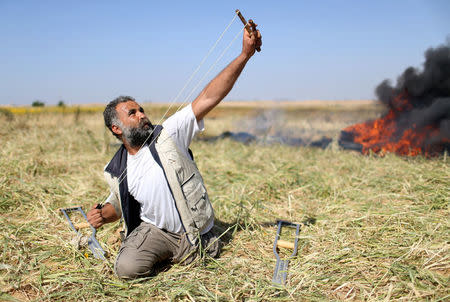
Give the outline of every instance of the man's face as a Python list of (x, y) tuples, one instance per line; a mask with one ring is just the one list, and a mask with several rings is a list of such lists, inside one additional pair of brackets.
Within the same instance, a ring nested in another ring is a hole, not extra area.
[(122, 139), (129, 143), (131, 147), (140, 147), (145, 141), (153, 130), (153, 126), (149, 120), (146, 116), (142, 107), (133, 101), (127, 101), (129, 102), (119, 103), (116, 107), (117, 116), (122, 124), (118, 126), (121, 131)]

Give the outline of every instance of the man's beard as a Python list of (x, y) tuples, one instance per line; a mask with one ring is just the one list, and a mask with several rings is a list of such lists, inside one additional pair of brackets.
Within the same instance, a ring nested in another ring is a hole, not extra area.
[(131, 127), (123, 126), (122, 129), (122, 137), (130, 146), (134, 148), (141, 147), (147, 140), (153, 131), (153, 126), (148, 119), (146, 119), (141, 121), (138, 127)]

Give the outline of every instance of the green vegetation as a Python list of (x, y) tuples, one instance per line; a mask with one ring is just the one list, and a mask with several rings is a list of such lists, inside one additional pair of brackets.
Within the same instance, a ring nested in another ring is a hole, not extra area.
[[(78, 250), (70, 243), (75, 235), (57, 208), (80, 205), (87, 211), (92, 204), (103, 201), (109, 193), (101, 171), (117, 148), (116, 141), (103, 126), (101, 112), (74, 112), (62, 114), (56, 113), (9, 115), (0, 115), (2, 146), (0, 153), (0, 250), (0, 300), (118, 301), (141, 300), (233, 301), (366, 300), (446, 300), (450, 298), (449, 218), (450, 166), (447, 155), (435, 158), (362, 155), (351, 151), (339, 150), (335, 142), (325, 150), (274, 145), (270, 146), (245, 145), (226, 140), (210, 143), (198, 141), (191, 145), (214, 205), (218, 228), (224, 232), (224, 246), (221, 258), (213, 260), (204, 259), (189, 267), (176, 265), (152, 278), (131, 282), (121, 281), (114, 276), (113, 269), (115, 255), (120, 245), (116, 231), (120, 224), (109, 225), (99, 230), (97, 238), (109, 255), (107, 263), (94, 259), (87, 249)], [(261, 223), (278, 219), (301, 221), (308, 217), (316, 218), (316, 224), (301, 228), (298, 256), (291, 260), (286, 288), (276, 288), (271, 283), (275, 261), (272, 249), (276, 229)], [(301, 134), (336, 136), (343, 126), (375, 116), (377, 112), (342, 110), (338, 112), (328, 110), (302, 113), (301, 107), (287, 113), (289, 127), (296, 127)], [(208, 135), (215, 135), (225, 130), (247, 130), (232, 128), (256, 113), (249, 112), (233, 114), (233, 107), (219, 107), (205, 123)], [(148, 107), (150, 117), (155, 123), (165, 110), (160, 107)]]
[(45, 105), (45, 103), (39, 100), (34, 100), (36, 101), (33, 101), (31, 106), (34, 107), (44, 107)]

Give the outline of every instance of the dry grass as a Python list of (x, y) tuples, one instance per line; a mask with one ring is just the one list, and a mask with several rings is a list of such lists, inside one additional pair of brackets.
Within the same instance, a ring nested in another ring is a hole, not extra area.
[[(142, 281), (126, 282), (116, 279), (112, 271), (114, 256), (119, 244), (116, 240), (117, 223), (99, 230), (97, 238), (110, 255), (106, 263), (93, 259), (87, 250), (77, 250), (69, 243), (74, 234), (58, 211), (59, 207), (81, 204), (86, 209), (109, 194), (101, 170), (115, 151), (111, 144), (116, 142), (103, 127), (100, 113), (67, 114), (45, 113), (31, 115), (9, 116), (0, 112), (0, 134), (2, 145), (0, 156), (0, 222), (1, 272), (0, 276), (1, 300), (36, 301), (58, 300), (67, 301), (189, 300), (194, 301), (220, 301), (379, 300), (424, 300), (443, 301), (449, 299), (450, 262), (449, 257), (449, 203), (450, 171), (447, 155), (429, 160), (422, 157), (406, 158), (390, 155), (380, 158), (339, 150), (334, 143), (326, 150), (280, 146), (244, 145), (226, 140), (213, 143), (194, 142), (192, 148), (207, 185), (215, 210), (219, 229), (228, 231), (222, 257), (216, 260), (202, 261), (191, 267), (175, 266), (153, 278)], [(283, 125), (288, 125), (303, 135), (309, 133), (336, 135), (343, 126), (380, 114), (363, 106), (341, 110), (295, 107), (283, 110)], [(277, 289), (271, 283), (275, 260), (271, 250), (276, 228), (261, 226), (262, 222), (272, 221), (278, 218), (300, 221), (308, 217), (317, 218), (316, 224), (302, 228), (298, 256), (292, 260), (286, 287)], [(244, 121), (263, 113), (257, 108), (234, 108), (228, 104), (215, 110), (207, 122), (208, 136), (224, 131), (244, 129)], [(163, 106), (151, 110), (153, 119), (164, 111)]]

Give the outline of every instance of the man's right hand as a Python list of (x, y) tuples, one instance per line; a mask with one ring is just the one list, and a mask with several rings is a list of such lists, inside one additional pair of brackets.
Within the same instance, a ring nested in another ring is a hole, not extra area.
[(88, 222), (96, 229), (102, 226), (106, 222), (102, 215), (102, 208), (98, 205), (100, 204), (96, 204), (89, 210), (87, 214)]
[(262, 37), (260, 31), (256, 29), (257, 25), (253, 23), (252, 30), (251, 34), (246, 30), (244, 30), (243, 36), (243, 40), (242, 53), (245, 57), (249, 58), (253, 56), (257, 48), (260, 52), (260, 48), (262, 45)]

